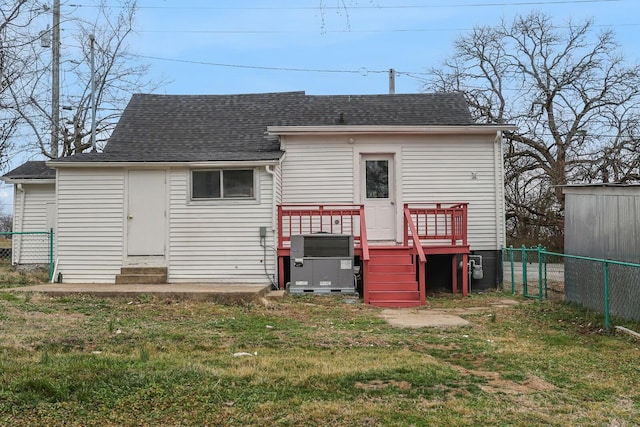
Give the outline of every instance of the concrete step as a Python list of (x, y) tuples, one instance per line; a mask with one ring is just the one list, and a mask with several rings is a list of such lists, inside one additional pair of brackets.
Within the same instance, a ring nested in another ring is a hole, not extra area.
[(115, 284), (163, 284), (167, 282), (167, 267), (122, 267), (120, 274), (116, 275), (115, 280)]
[(167, 274), (167, 267), (148, 267), (139, 266), (135, 267), (121, 267), (121, 274)]
[(118, 274), (115, 278), (115, 284), (164, 284), (167, 282), (167, 274)]

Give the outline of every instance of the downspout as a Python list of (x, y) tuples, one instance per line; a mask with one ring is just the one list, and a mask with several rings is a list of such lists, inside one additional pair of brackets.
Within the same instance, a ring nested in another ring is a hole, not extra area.
[[(279, 242), (275, 241), (277, 226), (277, 199), (276, 201), (277, 190), (275, 170), (270, 167), (273, 165), (265, 165), (265, 171), (272, 177), (272, 213), (271, 218), (272, 222), (271, 227), (273, 237), (274, 236), (273, 240), (275, 245), (273, 257), (273, 268), (274, 274), (270, 276), (267, 274), (275, 290), (278, 288), (277, 283), (278, 254), (277, 245)], [(280, 167), (285, 156), (284, 154), (280, 159), (278, 165)], [(264, 243), (266, 252), (266, 240)], [(265, 265), (265, 274), (266, 272), (266, 263)]]
[[(498, 147), (494, 149), (494, 160), (496, 170), (497, 188), (501, 188), (500, 197), (496, 197), (496, 216), (502, 210), (502, 219), (500, 222), (503, 227), (496, 227), (496, 242), (497, 250), (501, 250), (503, 246), (506, 246), (506, 221), (505, 217), (506, 213), (504, 179), (504, 160), (503, 158), (502, 131), (497, 131), (494, 143)], [(500, 234), (502, 231), (502, 242), (500, 242)]]
[[(26, 198), (26, 193), (21, 183), (16, 185), (16, 189), (21, 193), (20, 210), (19, 226), (17, 231), (21, 233), (23, 232), (24, 220), (24, 213)], [(22, 240), (22, 234), (20, 234), (18, 240), (18, 244), (14, 245), (16, 250), (14, 256), (14, 265), (17, 265), (19, 262), (21, 254)]]

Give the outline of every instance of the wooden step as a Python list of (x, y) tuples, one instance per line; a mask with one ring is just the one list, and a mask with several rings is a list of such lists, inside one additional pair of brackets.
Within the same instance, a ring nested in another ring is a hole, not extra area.
[(387, 269), (382, 272), (371, 272), (370, 270), (367, 279), (369, 281), (377, 283), (389, 283), (391, 286), (395, 283), (405, 283), (410, 282), (416, 283), (416, 275), (415, 271), (406, 272), (394, 271)]
[(410, 291), (400, 291), (402, 290), (391, 291), (385, 290), (387, 291), (373, 291), (369, 292), (369, 304), (377, 306), (383, 303), (392, 301), (397, 302), (401, 301), (412, 302), (420, 303), (420, 295), (418, 290)]
[(418, 284), (415, 280), (412, 282), (392, 282), (394, 283), (386, 282), (375, 282), (375, 281), (367, 283), (367, 288), (369, 292), (380, 291), (418, 291)]
[(390, 271), (393, 271), (397, 273), (407, 273), (411, 272), (415, 275), (415, 268), (413, 264), (399, 264), (395, 265), (387, 264), (369, 264), (369, 273), (386, 273)]
[(417, 307), (422, 305), (419, 300), (384, 300), (380, 301), (370, 300), (369, 304), (378, 307), (398, 308), (411, 307)]
[(409, 253), (403, 254), (370, 254), (369, 265), (393, 265), (397, 264), (406, 265), (413, 265), (413, 259)]

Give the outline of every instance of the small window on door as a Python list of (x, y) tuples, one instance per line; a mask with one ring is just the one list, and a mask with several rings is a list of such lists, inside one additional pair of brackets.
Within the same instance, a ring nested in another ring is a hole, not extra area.
[(366, 160), (365, 170), (366, 172), (366, 199), (374, 199), (389, 198), (389, 160)]

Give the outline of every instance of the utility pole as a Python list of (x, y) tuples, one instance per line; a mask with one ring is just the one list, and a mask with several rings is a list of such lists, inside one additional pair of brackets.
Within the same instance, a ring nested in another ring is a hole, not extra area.
[(95, 75), (95, 38), (94, 34), (89, 34), (90, 44), (91, 78), (91, 94), (90, 92), (91, 106), (92, 117), (91, 124), (91, 142), (92, 152), (97, 152), (96, 143), (96, 109), (95, 92), (96, 88)]
[(51, 154), (53, 158), (58, 158), (59, 132), (59, 123), (60, 115), (59, 111), (60, 71), (60, 0), (53, 0), (53, 17), (52, 40), (52, 106), (51, 119), (52, 123), (51, 144)]
[(395, 94), (395, 71), (393, 68), (389, 70), (389, 94)]

